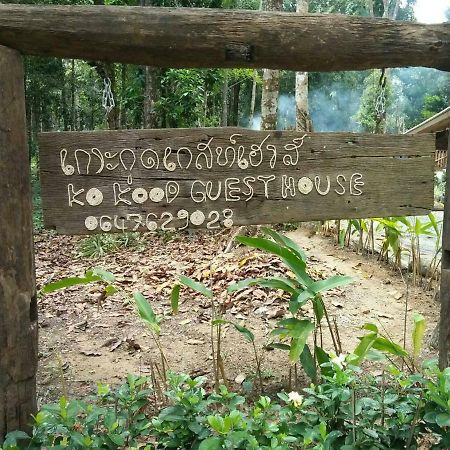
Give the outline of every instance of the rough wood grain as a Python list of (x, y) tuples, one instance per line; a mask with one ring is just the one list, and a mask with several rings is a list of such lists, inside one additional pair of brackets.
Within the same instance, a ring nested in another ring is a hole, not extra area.
[(36, 412), (37, 327), (37, 310), (35, 286), (32, 229), (31, 185), (25, 127), (24, 76), (21, 55), (16, 51), (0, 46), (0, 196), (1, 202), (0, 213), (0, 444), (7, 432), (18, 429), (27, 431), (32, 420), (31, 414)]
[(186, 226), (206, 226), (213, 228), (223, 226), (360, 217), (381, 217), (393, 215), (423, 214), (433, 207), (434, 135), (400, 136), (342, 133), (299, 133), (291, 131), (257, 131), (235, 128), (204, 128), (199, 129), (126, 130), (72, 133), (43, 133), (39, 137), (44, 220), (46, 226), (67, 234), (79, 234), (115, 231), (145, 230), (160, 227), (181, 229)]
[[(442, 249), (441, 272), (440, 298), (441, 302), (439, 329), (439, 365), (442, 370), (450, 365), (450, 204), (449, 200), (450, 190), (450, 179), (447, 175), (446, 186), (446, 195), (444, 211), (444, 215), (442, 237)], [(447, 158), (447, 174), (450, 174), (450, 160)], [(448, 152), (450, 152), (450, 135), (448, 138)]]
[(17, 49), (26, 54), (111, 61), (148, 65), (156, 67), (239, 67), (320, 71), (358, 70), (387, 67), (424, 66), (450, 71), (450, 23), (431, 25), (352, 16), (332, 15), (312, 15), (302, 16), (294, 13), (180, 8), (152, 8), (88, 6), (36, 6), (0, 5), (0, 43)]

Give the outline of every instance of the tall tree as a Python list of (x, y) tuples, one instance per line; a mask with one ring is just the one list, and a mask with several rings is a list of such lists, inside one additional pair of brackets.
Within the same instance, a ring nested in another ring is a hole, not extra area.
[[(276, 129), (278, 108), (278, 100), (280, 80), (280, 70), (264, 69), (263, 74), (262, 96), (261, 103), (261, 129), (266, 130)], [(272, 11), (281, 11), (283, 7), (283, 3), (282, 0), (266, 0), (265, 6), (265, 10)]]
[[(296, 72), (295, 87), (296, 118), (296, 130), (301, 131), (311, 131), (311, 123), (309, 115), (308, 100), (308, 73), (304, 72)], [(297, 0), (296, 9), (296, 13), (304, 15), (308, 14), (309, 6), (309, 0)]]

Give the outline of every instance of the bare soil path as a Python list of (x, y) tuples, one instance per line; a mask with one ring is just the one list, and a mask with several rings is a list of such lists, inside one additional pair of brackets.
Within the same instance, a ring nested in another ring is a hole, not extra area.
[[(99, 287), (94, 284), (68, 289), (41, 297), (39, 301), (40, 325), (40, 363), (38, 380), (40, 403), (56, 400), (63, 392), (71, 396), (82, 396), (93, 391), (97, 382), (119, 384), (128, 373), (149, 374), (151, 362), (158, 361), (158, 353), (148, 331), (137, 316), (130, 300), (131, 293), (139, 290), (150, 300), (157, 314), (163, 317), (161, 338), (171, 369), (196, 375), (206, 374), (211, 378), (212, 365), (209, 342), (210, 307), (207, 300), (187, 290), (182, 291), (179, 314), (172, 316), (170, 309), (170, 291), (179, 272), (207, 283), (227, 305), (226, 317), (243, 324), (254, 332), (263, 356), (263, 368), (267, 385), (280, 386), (287, 375), (287, 356), (280, 350), (266, 351), (262, 349), (277, 321), (287, 314), (287, 299), (279, 292), (252, 287), (230, 297), (224, 295), (229, 283), (248, 277), (285, 274), (285, 268), (277, 258), (245, 247), (239, 247), (224, 255), (228, 235), (200, 232), (181, 235), (169, 241), (160, 236), (151, 235), (145, 236), (145, 250), (123, 249), (97, 260), (78, 257), (78, 244), (81, 238), (40, 234), (36, 236), (36, 264), (38, 285), (67, 276), (81, 275), (91, 266), (101, 267), (114, 273), (122, 291), (99, 303)], [(356, 277), (355, 283), (342, 289), (335, 289), (324, 296), (330, 315), (337, 319), (344, 351), (349, 352), (354, 348), (363, 332), (358, 328), (366, 322), (374, 322), (400, 344), (403, 339), (405, 303), (408, 298), (408, 337), (413, 311), (421, 312), (427, 320), (427, 334), (431, 333), (438, 319), (438, 306), (431, 291), (426, 291), (419, 287), (410, 287), (407, 296), (406, 286), (400, 274), (370, 258), (336, 246), (331, 239), (313, 234), (309, 228), (301, 228), (288, 234), (308, 253), (310, 274), (318, 279), (339, 273)], [(223, 347), (227, 376), (232, 382), (239, 375), (251, 380), (255, 373), (252, 348), (230, 327), (224, 334)], [(436, 355), (425, 347), (423, 357), (428, 358)], [(332, 349), (325, 332), (325, 347)], [(306, 307), (304, 314), (311, 317), (312, 311)]]

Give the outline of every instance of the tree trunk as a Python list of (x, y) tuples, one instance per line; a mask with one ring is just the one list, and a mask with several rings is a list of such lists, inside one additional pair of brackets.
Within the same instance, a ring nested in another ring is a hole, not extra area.
[(71, 61), (71, 130), (74, 131), (77, 129), (76, 122), (76, 102), (75, 98), (76, 94), (75, 71), (75, 61), (73, 58)]
[[(311, 131), (311, 127), (309, 115), (308, 100), (308, 73), (304, 72), (296, 72), (295, 94), (296, 110), (296, 131)], [(303, 15), (308, 14), (309, 4), (309, 0), (297, 0), (296, 12)]]
[(127, 119), (125, 103), (126, 97), (126, 92), (127, 70), (127, 65), (123, 64), (121, 66), (121, 96), (120, 100), (119, 119), (119, 128), (126, 128), (127, 126)]
[(254, 126), (254, 115), (255, 109), (256, 97), (257, 81), (258, 73), (255, 69), (252, 84), (252, 89), (251, 102), (250, 109), (249, 122), (248, 127), (253, 128)]
[(241, 84), (237, 81), (233, 86), (233, 93), (232, 114), (232, 125), (237, 126), (239, 125), (239, 101)]
[(37, 328), (37, 302), (35, 286), (32, 223), (31, 185), (27, 148), (24, 86), (24, 75), (21, 55), (16, 51), (0, 46), (0, 147), (0, 198), (2, 199), (0, 219), (0, 418), (0, 445), (8, 432), (15, 430), (30, 431), (31, 415), (36, 412)]
[[(263, 69), (263, 81), (261, 105), (261, 130), (275, 130), (277, 125), (278, 101), (280, 76), (280, 70)], [(265, 10), (270, 11), (282, 11), (283, 5), (282, 0), (266, 0)]]
[(228, 126), (228, 120), (229, 98), (229, 82), (228, 71), (224, 70), (224, 78), (222, 90), (222, 107), (221, 126), (224, 127)]

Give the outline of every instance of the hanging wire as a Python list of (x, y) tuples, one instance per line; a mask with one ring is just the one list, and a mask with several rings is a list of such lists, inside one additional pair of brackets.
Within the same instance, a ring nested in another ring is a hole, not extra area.
[(104, 78), (104, 86), (102, 98), (102, 105), (105, 110), (107, 114), (109, 114), (115, 106), (115, 102), (111, 87), (111, 80), (107, 77), (108, 78)]
[(375, 106), (375, 110), (378, 118), (380, 118), (384, 116), (386, 111), (386, 83), (387, 79), (385, 74), (385, 70), (383, 67), (379, 81), (379, 93), (376, 100)]

